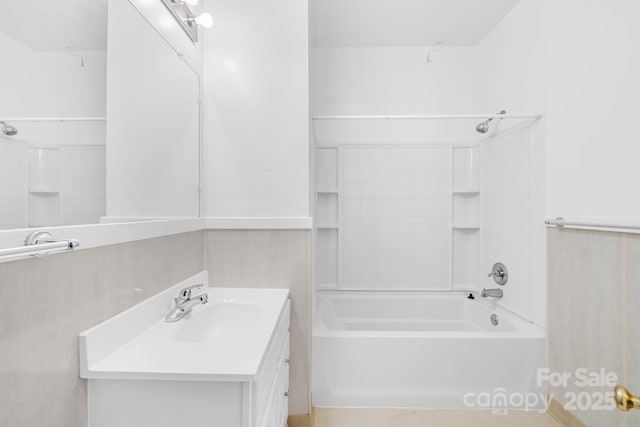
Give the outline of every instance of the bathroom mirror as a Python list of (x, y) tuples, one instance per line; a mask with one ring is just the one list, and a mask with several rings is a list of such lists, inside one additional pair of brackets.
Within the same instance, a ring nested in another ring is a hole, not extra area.
[(97, 223), (106, 214), (106, 140), (107, 0), (68, 0), (61, 2), (46, 0), (4, 0), (0, 17), (0, 44), (3, 54), (0, 84), (0, 141), (0, 229)]

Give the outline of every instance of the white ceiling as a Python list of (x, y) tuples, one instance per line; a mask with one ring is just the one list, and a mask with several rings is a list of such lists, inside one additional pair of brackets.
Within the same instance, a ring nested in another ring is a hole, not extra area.
[(435, 45), (441, 42), (449, 46), (471, 46), (479, 43), (520, 0), (311, 0), (311, 21), (313, 46), (318, 47), (394, 46), (426, 46)]
[(0, 15), (0, 32), (39, 51), (62, 51), (66, 50), (83, 51), (106, 50), (107, 22), (107, 0), (1, 0)]

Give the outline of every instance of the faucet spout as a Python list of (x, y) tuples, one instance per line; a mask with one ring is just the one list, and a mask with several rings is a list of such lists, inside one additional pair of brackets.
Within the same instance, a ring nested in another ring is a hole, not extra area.
[(202, 294), (190, 299), (179, 305), (179, 307), (187, 312), (191, 311), (194, 306), (201, 304), (206, 304), (208, 301), (208, 295), (206, 294)]
[(199, 285), (192, 287), (186, 288), (181, 291), (179, 296), (175, 300), (175, 306), (165, 317), (165, 322), (175, 322), (183, 318), (187, 314), (192, 311), (193, 307), (200, 304), (206, 304), (208, 301), (208, 294), (202, 294), (191, 298), (191, 289), (195, 287), (200, 288), (203, 286)]
[(483, 289), (481, 293), (481, 297), (486, 298), (488, 297), (501, 298), (503, 297), (503, 292), (501, 289), (495, 288), (493, 289)]

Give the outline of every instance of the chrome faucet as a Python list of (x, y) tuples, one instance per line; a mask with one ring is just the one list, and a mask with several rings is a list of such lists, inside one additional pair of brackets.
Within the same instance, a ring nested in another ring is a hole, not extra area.
[(175, 303), (175, 307), (165, 316), (165, 322), (174, 322), (181, 319), (192, 310), (195, 305), (202, 304), (206, 304), (208, 301), (208, 294), (202, 294), (195, 297), (191, 298), (192, 289), (196, 288), (199, 289), (203, 287), (203, 283), (195, 285), (189, 286), (181, 290), (177, 298), (174, 299)]
[(502, 298), (503, 296), (503, 292), (502, 290), (497, 288), (491, 289), (485, 289), (487, 288), (483, 289), (481, 293), (481, 297), (485, 298), (489, 297)]

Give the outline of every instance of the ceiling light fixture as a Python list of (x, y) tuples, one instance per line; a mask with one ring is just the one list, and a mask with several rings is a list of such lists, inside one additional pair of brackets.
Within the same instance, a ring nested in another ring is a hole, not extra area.
[(194, 14), (189, 6), (194, 6), (198, 4), (199, 0), (161, 0), (193, 42), (198, 42), (198, 27), (210, 28), (213, 24), (213, 19), (209, 13), (203, 13), (199, 15)]
[(195, 16), (190, 17), (189, 22), (190, 25), (195, 26), (201, 26), (205, 28), (211, 28), (213, 25), (213, 20), (212, 16), (208, 13), (202, 13), (201, 15)]
[(191, 6), (194, 6), (198, 4), (199, 0), (169, 0), (171, 4), (176, 5), (187, 4)]

